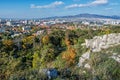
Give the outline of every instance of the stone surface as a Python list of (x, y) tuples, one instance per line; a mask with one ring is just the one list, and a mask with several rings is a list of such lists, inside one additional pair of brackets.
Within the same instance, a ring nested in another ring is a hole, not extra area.
[(89, 64), (85, 64), (84, 67), (90, 69), (91, 68)]
[(83, 66), (83, 62), (87, 59), (89, 59), (90, 56), (90, 52), (89, 51), (85, 53), (79, 58), (79, 62), (78, 65), (79, 67)]
[(120, 56), (119, 58), (120, 55), (118, 55), (114, 53), (113, 54), (110, 58), (114, 59), (115, 60), (120, 63)]
[(96, 36), (92, 38), (94, 39), (87, 40), (89, 39), (85, 39), (85, 44), (87, 45), (84, 45), (88, 48), (89, 48), (94, 52), (98, 52), (102, 50), (102, 49), (106, 49), (112, 46), (112, 45), (116, 45), (120, 44), (120, 33), (117, 34), (113, 33), (111, 34), (100, 36)]
[[(93, 52), (99, 52), (103, 49), (108, 49), (106, 48), (112, 47), (118, 45), (120, 45), (120, 33), (116, 34), (117, 33), (113, 33), (111, 34), (100, 36), (96, 36), (92, 38), (94, 39), (85, 39), (85, 43), (83, 43), (86, 47), (87, 48), (91, 48), (89, 49)], [(89, 60), (90, 56), (90, 51), (89, 51), (85, 53), (79, 58), (79, 62), (78, 65), (79, 67), (84, 66), (86, 68), (90, 68), (90, 65), (88, 64), (84, 64), (86, 65), (82, 64), (86, 61), (84, 60)], [(120, 63), (120, 55), (118, 55), (115, 53), (112, 54), (114, 55), (109, 58), (112, 58), (118, 62)]]

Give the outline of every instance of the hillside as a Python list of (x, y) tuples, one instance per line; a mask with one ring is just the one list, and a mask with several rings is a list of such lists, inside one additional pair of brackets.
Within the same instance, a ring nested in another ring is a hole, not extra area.
[(51, 29), (51, 31), (48, 35), (46, 31), (42, 34), (38, 36), (30, 35), (25, 35), (18, 41), (20, 42), (15, 42), (15, 40), (19, 38), (18, 37), (14, 38), (10, 38), (8, 35), (8, 39), (5, 34), (1, 34), (0, 39), (0, 69), (0, 80), (119, 80), (120, 78), (120, 65), (119, 61), (120, 53), (119, 55), (120, 49), (120, 27), (118, 26), (112, 26), (114, 27), (110, 27), (96, 28), (95, 30), (91, 28), (78, 29), (72, 30), (62, 30), (58, 28), (59, 29)]

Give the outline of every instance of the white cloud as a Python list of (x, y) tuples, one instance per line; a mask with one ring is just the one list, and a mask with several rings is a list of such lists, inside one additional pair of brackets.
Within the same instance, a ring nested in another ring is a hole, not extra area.
[(94, 5), (99, 5), (108, 3), (108, 0), (96, 0), (91, 3), (89, 4)]
[(95, 1), (85, 4), (74, 4), (66, 6), (65, 8), (76, 8), (83, 7), (94, 6), (106, 4), (108, 3), (108, 0), (95, 0)]
[(31, 8), (42, 8), (40, 9), (45, 8), (43, 9), (48, 8), (54, 8), (63, 4), (65, 3), (61, 1), (56, 1), (52, 3), (47, 5), (39, 6), (34, 5), (36, 4), (31, 4)]

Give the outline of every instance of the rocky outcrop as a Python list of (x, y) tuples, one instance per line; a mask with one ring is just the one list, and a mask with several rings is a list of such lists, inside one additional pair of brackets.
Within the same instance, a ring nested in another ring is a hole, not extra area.
[(85, 53), (79, 58), (79, 62), (78, 64), (79, 68), (81, 66), (85, 66), (83, 64), (85, 61), (86, 60), (90, 58), (90, 52), (89, 51)]
[[(87, 48), (91, 48), (89, 49), (91, 50), (85, 53), (79, 58), (79, 63), (78, 64), (79, 68), (81, 66), (87, 67), (85, 68), (90, 68), (90, 65), (88, 64), (83, 65), (83, 63), (86, 61), (84, 60), (88, 60), (90, 57), (90, 53), (91, 55), (90, 51), (93, 52), (99, 52), (103, 49), (108, 49), (106, 48), (112, 47), (118, 45), (120, 45), (120, 33), (116, 34), (118, 33), (114, 33), (110, 34), (101, 36), (96, 36), (92, 39), (85, 39), (85, 43), (81, 45), (83, 46), (83, 45), (87, 47)], [(114, 55), (109, 58), (112, 58), (118, 62), (120, 62), (120, 56), (119, 58), (120, 55), (116, 56)]]
[(92, 52), (98, 52), (102, 50), (102, 49), (106, 49), (115, 45), (119, 45), (120, 43), (120, 33), (117, 34), (113, 33), (112, 34), (100, 36), (96, 36), (92, 39), (88, 40), (87, 38), (85, 41), (85, 45), (86, 47), (91, 49)]

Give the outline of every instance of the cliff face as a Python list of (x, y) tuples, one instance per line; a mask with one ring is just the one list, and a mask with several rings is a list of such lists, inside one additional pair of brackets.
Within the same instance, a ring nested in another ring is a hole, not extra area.
[[(87, 52), (82, 55), (79, 59), (79, 64), (78, 62), (79, 67), (84, 66), (82, 67), (90, 68), (90, 65), (88, 63), (84, 64), (85, 61), (90, 59), (90, 55), (93, 53), (96, 53), (97, 55), (97, 52), (100, 52), (109, 48), (112, 47), (119, 45), (120, 45), (120, 33), (114, 33), (110, 34), (101, 36), (96, 36), (92, 38), (94, 39), (88, 39), (90, 40), (86, 39), (84, 44), (81, 44), (88, 48), (91, 50)], [(113, 59), (119, 63), (120, 63), (120, 54), (118, 53), (112, 52), (111, 57), (109, 54), (108, 58), (112, 58)], [(106, 51), (109, 53), (110, 53), (110, 51)]]

